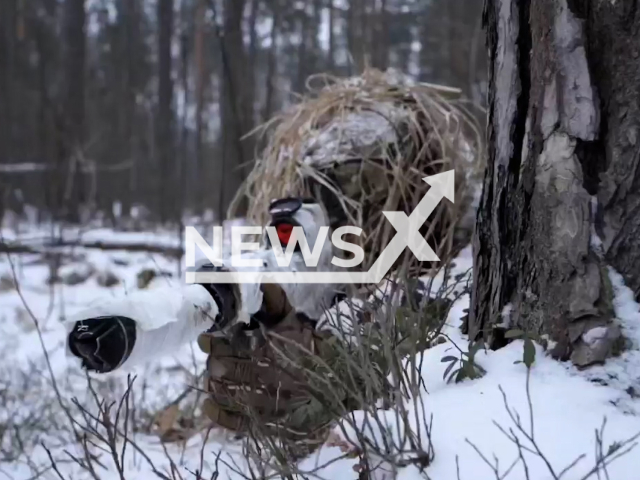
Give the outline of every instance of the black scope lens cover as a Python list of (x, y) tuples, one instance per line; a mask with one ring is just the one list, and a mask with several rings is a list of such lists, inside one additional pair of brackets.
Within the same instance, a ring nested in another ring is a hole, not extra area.
[(71, 353), (82, 360), (82, 366), (88, 370), (100, 373), (106, 373), (114, 370), (124, 363), (133, 349), (136, 339), (136, 326), (135, 321), (127, 317), (119, 316), (104, 316), (78, 321), (69, 335), (68, 343)]
[(302, 199), (295, 197), (289, 197), (272, 201), (269, 208), (269, 212), (272, 218), (277, 218), (285, 216), (291, 216), (297, 212), (301, 207), (303, 203)]

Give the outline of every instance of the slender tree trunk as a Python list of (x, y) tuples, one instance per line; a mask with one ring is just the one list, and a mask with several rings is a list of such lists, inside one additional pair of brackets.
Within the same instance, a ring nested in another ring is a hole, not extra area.
[(15, 51), (16, 25), (17, 17), (16, 0), (6, 0), (0, 3), (0, 162), (7, 162), (11, 156), (12, 135), (13, 87), (13, 70)]
[(640, 197), (638, 134), (640, 127), (640, 11), (635, 0), (608, 2), (596, 0), (487, 0), (485, 22), (490, 59), (488, 139), (489, 155), (474, 245), (474, 284), (469, 322), (470, 338), (482, 336), (495, 348), (505, 344), (504, 331), (513, 327), (548, 337), (551, 354), (583, 366), (602, 361), (622, 346), (620, 330), (615, 324), (607, 264), (619, 271), (636, 294), (640, 293), (640, 211), (636, 206)]
[(37, 73), (38, 85), (38, 157), (44, 162), (47, 157), (49, 150), (49, 123), (48, 119), (49, 101), (48, 84), (47, 80), (49, 72), (49, 62), (50, 60), (49, 49), (47, 45), (48, 36), (45, 31), (45, 25), (39, 24), (37, 29), (36, 40), (36, 50), (38, 53), (38, 69)]
[[(40, 181), (34, 184), (41, 190), (44, 203), (43, 211), (38, 211), (38, 221), (42, 221), (48, 214), (55, 214), (59, 204), (59, 187), (58, 166), (64, 159), (58, 157), (57, 152), (59, 147), (57, 127), (57, 112), (55, 106), (55, 94), (51, 91), (50, 78), (56, 78), (58, 73), (55, 68), (58, 62), (59, 45), (51, 40), (57, 35), (50, 24), (41, 20), (38, 22), (37, 49), (39, 58), (38, 65), (38, 79), (39, 89), (38, 96), (41, 125), (41, 137), (39, 142), (42, 154), (41, 160), (52, 170), (52, 175), (40, 177)], [(43, 10), (47, 17), (55, 19), (57, 11), (57, 4), (53, 1), (45, 1)]]
[(63, 102), (64, 108), (63, 121), (65, 125), (62, 141), (64, 145), (62, 149), (64, 153), (62, 179), (62, 205), (66, 219), (75, 222), (80, 221), (80, 209), (85, 200), (82, 169), (82, 163), (85, 154), (84, 150), (85, 130), (85, 80), (86, 16), (84, 0), (66, 0), (63, 5), (64, 39), (65, 54), (63, 58), (64, 84), (64, 95)]
[(158, 37), (158, 96), (155, 138), (158, 167), (160, 174), (158, 193), (158, 204), (160, 217), (162, 221), (173, 219), (176, 212), (176, 197), (169, 194), (175, 186), (174, 170), (173, 166), (175, 161), (173, 135), (173, 92), (171, 48), (174, 16), (172, 0), (158, 0), (157, 7), (157, 15), (159, 28)]
[(221, 204), (218, 212), (226, 211), (237, 190), (242, 183), (245, 176), (245, 168), (244, 163), (249, 157), (247, 145), (242, 140), (243, 135), (248, 133), (248, 123), (246, 118), (245, 99), (246, 92), (243, 80), (243, 74), (246, 64), (242, 25), (242, 21), (245, 4), (245, 0), (224, 0), (224, 14), (221, 75), (222, 79), (221, 84), (222, 131), (223, 166), (220, 173), (221, 193)]
[(328, 67), (328, 71), (331, 73), (335, 73), (335, 16), (336, 14), (334, 4), (334, 0), (328, 0), (328, 15), (329, 19), (328, 24), (328, 51), (327, 53), (328, 59), (327, 63)]
[(303, 94), (305, 91), (305, 83), (308, 75), (309, 59), (309, 49), (310, 45), (309, 38), (309, 31), (310, 27), (309, 22), (309, 16), (305, 8), (301, 11), (297, 12), (299, 15), (298, 28), (299, 44), (297, 50), (297, 72), (294, 90), (296, 93)]
[[(114, 162), (133, 161), (133, 153), (132, 149), (135, 118), (135, 101), (134, 66), (135, 52), (133, 48), (134, 44), (135, 26), (137, 15), (135, 2), (127, 0), (118, 0), (116, 3), (118, 18), (119, 34), (117, 38), (118, 52), (117, 63), (114, 67), (118, 78), (118, 148), (120, 155)], [(132, 195), (127, 180), (131, 172), (125, 171), (117, 174), (117, 180), (114, 186), (117, 195), (116, 199), (121, 202), (123, 215), (128, 215), (132, 202)]]
[(204, 203), (205, 180), (203, 160), (203, 116), (204, 100), (205, 78), (205, 61), (204, 54), (205, 24), (204, 22), (206, 10), (205, 0), (197, 0), (197, 6), (195, 10), (195, 42), (194, 49), (195, 71), (196, 128), (195, 137), (195, 147), (196, 193), (196, 212), (202, 212), (205, 206)]
[(276, 3), (272, 8), (272, 24), (270, 34), (270, 41), (271, 47), (268, 54), (268, 58), (266, 78), (266, 88), (264, 108), (262, 117), (265, 122), (271, 117), (275, 107), (275, 93), (274, 93), (277, 70), (278, 48), (278, 33), (280, 25), (280, 6)]
[(258, 55), (259, 43), (257, 23), (259, 18), (259, 8), (260, 4), (259, 0), (251, 0), (250, 11), (250, 15), (248, 24), (249, 34), (249, 41), (247, 59), (245, 74), (247, 81), (245, 99), (245, 107), (246, 123), (249, 128), (253, 128), (256, 116), (256, 74), (258, 70), (256, 66)]
[(130, 161), (132, 162), (128, 177), (125, 182), (127, 194), (123, 203), (123, 212), (128, 216), (135, 201), (139, 201), (144, 197), (140, 194), (138, 181), (140, 166), (143, 165), (141, 144), (144, 137), (144, 117), (140, 118), (140, 109), (136, 103), (136, 98), (139, 94), (144, 84), (144, 78), (140, 64), (145, 62), (145, 55), (142, 38), (142, 5), (137, 2), (122, 0), (127, 13), (126, 26), (127, 91), (127, 102), (130, 107), (131, 117), (130, 129), (128, 136)]
[(349, 52), (351, 56), (349, 74), (357, 74), (364, 68), (364, 42), (362, 26), (363, 25), (362, 18), (364, 14), (363, 4), (364, 0), (350, 0), (347, 13), (347, 28), (348, 30), (347, 37)]
[(313, 5), (313, 9), (312, 26), (310, 34), (310, 43), (312, 50), (312, 60), (309, 69), (309, 74), (315, 74), (321, 71), (324, 65), (323, 58), (324, 53), (320, 41), (320, 27), (322, 26), (323, 18), (323, 12), (325, 3), (324, 0), (314, 0)]
[[(182, 106), (180, 113), (180, 124), (177, 130), (177, 146), (179, 162), (176, 168), (179, 186), (178, 190), (183, 200), (183, 207), (194, 207), (196, 213), (200, 213), (201, 204), (194, 204), (194, 196), (190, 188), (191, 184), (191, 178), (195, 178), (198, 183), (193, 184), (193, 190), (196, 194), (195, 198), (200, 198), (198, 194), (200, 175), (191, 175), (197, 172), (195, 166), (190, 161), (191, 157), (189, 152), (190, 140), (188, 121), (189, 106), (191, 102), (189, 76), (192, 69), (190, 68), (192, 60), (196, 63), (195, 56), (190, 53), (196, 50), (198, 30), (197, 22), (198, 4), (195, 9), (188, 2), (182, 2), (180, 9), (180, 32), (179, 79), (182, 96), (181, 102)], [(198, 106), (196, 101), (196, 129), (197, 131)], [(194, 36), (191, 35), (192, 30), (196, 30)], [(203, 9), (203, 18), (207, 10)], [(198, 140), (196, 131), (196, 149)], [(192, 27), (196, 24), (195, 29)]]
[(376, 23), (373, 29), (374, 34), (374, 38), (372, 38), (373, 58), (373, 67), (383, 70), (386, 70), (388, 66), (388, 47), (389, 37), (388, 25), (389, 21), (387, 7), (387, 0), (380, 0), (378, 8), (375, 15)]
[[(11, 134), (12, 124), (12, 70), (14, 48), (13, 43), (15, 36), (15, 1), (9, 0), (4, 2), (0, 2), (0, 163), (9, 162), (11, 145), (13, 143)], [(7, 190), (4, 184), (0, 182), (0, 222), (2, 222), (7, 208), (6, 203)]]

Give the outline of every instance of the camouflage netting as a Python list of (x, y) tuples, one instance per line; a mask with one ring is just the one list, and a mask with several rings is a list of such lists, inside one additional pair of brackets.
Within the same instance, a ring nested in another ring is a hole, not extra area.
[(290, 196), (309, 196), (321, 199), (334, 228), (347, 224), (359, 226), (364, 230), (360, 240), (366, 252), (365, 270), (396, 232), (382, 214), (382, 210), (411, 212), (429, 188), (423, 177), (452, 169), (456, 169), (456, 203), (443, 201), (424, 226), (424, 235), (442, 259), (452, 252), (462, 222), (468, 231), (472, 205), (479, 183), (482, 149), (478, 126), (465, 108), (458, 90), (446, 87), (415, 83), (393, 71), (366, 70), (360, 77), (335, 78), (324, 75), (311, 78), (309, 84), (321, 82), (322, 88), (311, 89), (308, 96), (272, 120), (264, 129), (269, 141), (239, 196), (229, 210), (232, 217), (242, 195), (248, 197), (248, 218), (263, 225), (268, 218), (268, 205), (272, 199)]

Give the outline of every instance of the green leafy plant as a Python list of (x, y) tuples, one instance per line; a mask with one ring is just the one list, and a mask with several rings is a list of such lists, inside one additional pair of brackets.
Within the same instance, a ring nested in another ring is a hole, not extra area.
[(513, 329), (506, 332), (505, 338), (510, 339), (521, 339), (524, 341), (523, 358), (521, 361), (516, 361), (515, 364), (524, 363), (527, 368), (531, 368), (534, 364), (536, 355), (536, 351), (533, 338), (529, 333), (519, 329)]
[(485, 369), (476, 363), (475, 356), (484, 346), (483, 341), (477, 341), (470, 347), (468, 352), (460, 351), (461, 355), (459, 358), (454, 355), (450, 355), (446, 356), (441, 359), (441, 363), (449, 363), (443, 375), (443, 379), (448, 383), (452, 381), (458, 383), (466, 379), (474, 380), (480, 378), (486, 373)]

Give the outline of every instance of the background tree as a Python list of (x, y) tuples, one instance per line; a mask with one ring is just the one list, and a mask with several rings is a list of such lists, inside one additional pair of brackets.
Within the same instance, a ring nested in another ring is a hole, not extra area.
[(159, 210), (161, 220), (168, 220), (171, 216), (171, 205), (175, 205), (175, 201), (167, 194), (171, 189), (171, 183), (175, 185), (176, 175), (174, 146), (173, 113), (172, 48), (174, 16), (172, 0), (158, 0), (157, 4), (158, 36), (158, 76), (157, 111), (155, 135), (157, 166), (160, 173), (157, 193)]
[(86, 16), (84, 0), (68, 0), (63, 3), (63, 25), (62, 82), (61, 102), (62, 108), (57, 138), (58, 148), (58, 162), (56, 171), (58, 176), (56, 199), (62, 214), (72, 221), (80, 221), (79, 210), (85, 199), (83, 168), (87, 164), (84, 156), (85, 126), (85, 86)]
[(552, 0), (488, 0), (485, 15), (490, 60), (489, 89), (489, 164), (486, 173), (474, 249), (474, 285), (469, 327), (472, 337), (484, 336), (494, 348), (504, 344), (504, 329), (517, 328), (549, 337), (553, 354), (582, 366), (603, 360), (621, 346), (620, 331), (613, 323), (612, 290), (606, 264), (614, 266), (637, 295), (640, 291), (640, 251), (637, 233), (640, 223), (640, 211), (636, 208), (639, 189), (637, 132), (640, 124), (640, 13), (634, 0), (621, 0), (616, 2)]
[(304, 93), (307, 77), (315, 73), (346, 75), (360, 72), (365, 66), (397, 68), (425, 81), (446, 83), (461, 87), (472, 100), (482, 100), (486, 86), (482, 30), (478, 28), (482, 0), (316, 0), (305, 2), (278, 0), (3, 0), (0, 5), (0, 199), (12, 209), (20, 202), (32, 206), (42, 220), (54, 215), (77, 221), (81, 210), (118, 223), (145, 207), (155, 220), (176, 220), (181, 213), (203, 214), (208, 210), (222, 216), (254, 160), (261, 142), (247, 134)]

